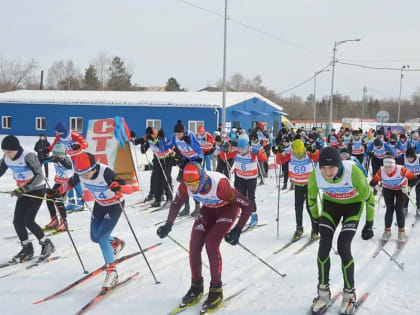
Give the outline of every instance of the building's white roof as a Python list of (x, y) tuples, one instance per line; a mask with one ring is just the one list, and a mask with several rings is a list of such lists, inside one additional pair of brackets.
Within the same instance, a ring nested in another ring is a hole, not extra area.
[[(124, 106), (130, 105), (137, 106), (178, 106), (201, 107), (222, 107), (222, 92), (209, 92), (205, 91), (199, 92), (174, 92), (134, 91), (68, 91), (46, 90), (19, 90), (10, 92), (0, 93), (0, 103), (24, 103), (47, 104), (67, 104), (72, 105), (76, 104), (83, 105), (81, 104)], [(256, 97), (260, 99), (279, 110), (282, 111), (282, 107), (256, 93), (248, 92), (226, 92), (226, 106), (228, 107)]]

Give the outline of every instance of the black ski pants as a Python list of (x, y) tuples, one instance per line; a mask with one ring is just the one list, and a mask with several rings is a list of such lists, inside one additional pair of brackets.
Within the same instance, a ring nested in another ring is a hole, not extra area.
[(282, 171), (284, 180), (284, 184), (287, 185), (288, 179), (289, 163), (287, 162), (283, 164), (282, 165)]
[(306, 203), (306, 209), (311, 219), (312, 226), (313, 225), (312, 218), (308, 204), (307, 199), (308, 198), (307, 185), (303, 185), (295, 184), (294, 195), (295, 193), (295, 205), (296, 223), (297, 227), (302, 227), (303, 225), (303, 211), (304, 203)]
[[(53, 199), (56, 201), (54, 202), (49, 200), (47, 201), (47, 205), (49, 212), (51, 218), (57, 214), (56, 209), (56, 207), (59, 211), (60, 215), (63, 220), (65, 220), (67, 215), (65, 207), (63, 201), (68, 194), (69, 193), (67, 193), (63, 195), (55, 198), (52, 196), (47, 195), (48, 200), (49, 199)], [(61, 185), (56, 183), (53, 187), (53, 189), (56, 189)]]
[(344, 281), (344, 287), (348, 289), (354, 288), (354, 263), (351, 251), (351, 243), (357, 229), (364, 204), (360, 202), (347, 204), (340, 204), (327, 200), (323, 200), (323, 208), (319, 223), (320, 233), (320, 240), (317, 259), (318, 269), (318, 276), (319, 284), (329, 284), (330, 259), (329, 254), (331, 249), (334, 233), (341, 219), (342, 221), (342, 226), (337, 243), (337, 249), (342, 262), (342, 269)]
[(253, 203), (254, 207), (254, 214), (257, 210), (257, 208), (255, 200), (255, 193), (257, 185), (257, 178), (247, 179), (242, 178), (237, 176), (235, 176), (235, 186), (239, 191), (241, 193)]
[(171, 191), (172, 187), (172, 180), (171, 176), (172, 164), (169, 157), (163, 159), (159, 159), (155, 156), (153, 159), (153, 164), (151, 184), (151, 190), (157, 201), (161, 201), (162, 193), (164, 192), (168, 200), (172, 200), (172, 195)]
[(379, 159), (373, 155), (371, 158), (372, 172), (373, 175), (371, 176), (374, 176), (378, 170), (379, 170), (382, 165), (383, 167), (383, 159)]
[(217, 172), (224, 174), (226, 177), (230, 178), (230, 174), (229, 170), (231, 170), (233, 163), (234, 159), (223, 160), (219, 155), (218, 160), (216, 171)]
[(407, 196), (400, 190), (393, 190), (385, 188), (383, 190), (383, 195), (385, 202), (386, 206), (385, 221), (385, 228), (391, 228), (393, 220), (394, 212), (396, 213), (397, 223), (399, 228), (401, 229), (405, 227), (405, 218), (403, 208), (407, 200)]
[[(35, 222), (35, 218), (40, 207), (42, 203), (43, 199), (32, 198), (30, 197), (23, 196), (18, 198), (16, 204), (14, 213), (13, 224), (16, 232), (21, 242), (28, 240), (28, 234), (26, 228), (27, 228), (35, 235), (38, 240), (42, 239), (44, 237), (44, 233), (41, 227)], [(26, 194), (35, 196), (40, 197), (44, 197), (45, 193), (45, 187), (34, 191), (28, 192)]]

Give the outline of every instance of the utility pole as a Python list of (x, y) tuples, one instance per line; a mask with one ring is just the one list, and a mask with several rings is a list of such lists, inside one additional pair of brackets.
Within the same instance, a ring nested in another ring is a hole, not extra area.
[(227, 14), (227, 10), (228, 0), (225, 0), (225, 7), (224, 28), (224, 43), (223, 64), (223, 78), (222, 107), (222, 129), (223, 131), (226, 126), (226, 64), (227, 44), (227, 18), (228, 20)]
[(404, 78), (403, 71), (405, 69), (407, 69), (411, 66), (407, 65), (403, 65), (401, 68), (400, 79), (399, 98), (398, 103), (398, 117), (397, 122), (399, 126), (400, 122), (400, 114), (401, 100), (402, 84), (403, 76)]

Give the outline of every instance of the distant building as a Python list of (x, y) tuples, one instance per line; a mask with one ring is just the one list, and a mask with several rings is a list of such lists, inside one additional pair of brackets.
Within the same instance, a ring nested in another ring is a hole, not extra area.
[[(0, 93), (0, 110), (2, 121), (0, 134), (10, 134), (31, 136), (43, 133), (53, 137), (55, 124), (60, 121), (67, 123), (70, 128), (86, 134), (88, 120), (121, 116), (125, 118), (130, 128), (139, 134), (143, 134), (147, 126), (152, 126), (158, 129), (163, 128), (167, 135), (172, 133), (177, 120), (182, 120), (186, 128), (195, 133), (199, 125), (204, 125), (206, 129), (211, 132), (217, 129), (219, 122), (221, 122), (222, 92), (194, 92), (106, 91), (75, 91), (21, 90), (12, 92)], [(256, 93), (238, 92), (226, 92), (226, 120), (231, 127), (253, 128), (259, 121), (276, 130), (281, 127), (282, 107)]]

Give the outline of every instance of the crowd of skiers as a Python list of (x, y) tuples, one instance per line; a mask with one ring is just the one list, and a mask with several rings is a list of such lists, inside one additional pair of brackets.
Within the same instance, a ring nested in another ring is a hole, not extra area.
[[(344, 283), (343, 300), (340, 310), (341, 314), (352, 314), (355, 310), (354, 260), (351, 254), (351, 243), (365, 207), (366, 220), (361, 237), (366, 240), (373, 237), (373, 224), (376, 195), (383, 196), (386, 205), (384, 241), (389, 241), (394, 211), (397, 217), (399, 243), (404, 244), (407, 240), (405, 224), (411, 187), (416, 193), (416, 214), (420, 216), (420, 140), (418, 132), (411, 134), (384, 134), (383, 130), (363, 132), (359, 129), (342, 128), (338, 133), (334, 129), (325, 137), (315, 128), (310, 131), (281, 129), (275, 138), (261, 121), (252, 130), (234, 129), (229, 132), (220, 128), (211, 134), (201, 125), (195, 133), (187, 130), (179, 119), (171, 135), (166, 136), (164, 130), (147, 127), (144, 135), (138, 136), (131, 130), (130, 138), (134, 145), (140, 145), (141, 153), (152, 151), (150, 190), (144, 202), (150, 202), (152, 207), (169, 207), (168, 221), (156, 230), (161, 239), (169, 234), (177, 217), (190, 215), (195, 217), (191, 235), (190, 248), (191, 287), (183, 298), (180, 307), (195, 305), (203, 295), (203, 286), (201, 252), (205, 244), (209, 260), (211, 277), (210, 290), (202, 308), (209, 311), (219, 308), (223, 301), (223, 294), (221, 274), (222, 258), (218, 247), (223, 239), (233, 245), (238, 244), (241, 233), (250, 218), (247, 228), (255, 227), (258, 223), (255, 195), (258, 184), (263, 185), (270, 169), (269, 156), (274, 153), (274, 169), (282, 168), (277, 174), (280, 193), (280, 177), (284, 177), (282, 188), (294, 190), (296, 229), (292, 237), (293, 243), (303, 237), (303, 208), (306, 207), (311, 224), (311, 241), (320, 240), (317, 259), (318, 267), (318, 295), (313, 302), (312, 309), (314, 313), (322, 311), (332, 296), (329, 289), (330, 251), (335, 230), (341, 220), (342, 226), (338, 239), (338, 252), (341, 258)], [(39, 260), (46, 259), (54, 250), (54, 246), (34, 220), (45, 195), (51, 219), (46, 228), (68, 231), (65, 202), (71, 191), (75, 190), (76, 202), (83, 204), (83, 187), (93, 194), (95, 201), (91, 223), (91, 239), (100, 245), (107, 267), (104, 288), (116, 286), (118, 277), (114, 263), (115, 257), (125, 245), (124, 241), (110, 235), (124, 209), (123, 194), (130, 194), (133, 190), (106, 165), (96, 162), (94, 156), (83, 151), (89, 146), (84, 137), (75, 131), (70, 131), (62, 122), (55, 126), (56, 138), (51, 146), (42, 134), (34, 149), (38, 154), (24, 150), (15, 136), (4, 136), (1, 147), (5, 155), (0, 164), (0, 178), (10, 167), (18, 187), (12, 193), (17, 199), (13, 222), (23, 248), (10, 262), (22, 262), (35, 256), (26, 228), (38, 238), (42, 248)], [(55, 168), (54, 185), (50, 186), (48, 180), (48, 163), (53, 163)], [(177, 192), (172, 181), (172, 169), (175, 165), (179, 167)], [(190, 213), (190, 198), (194, 200), (195, 209)], [(41, 164), (45, 164), (45, 177), (42, 171)], [(322, 206), (318, 210), (318, 196)]]

